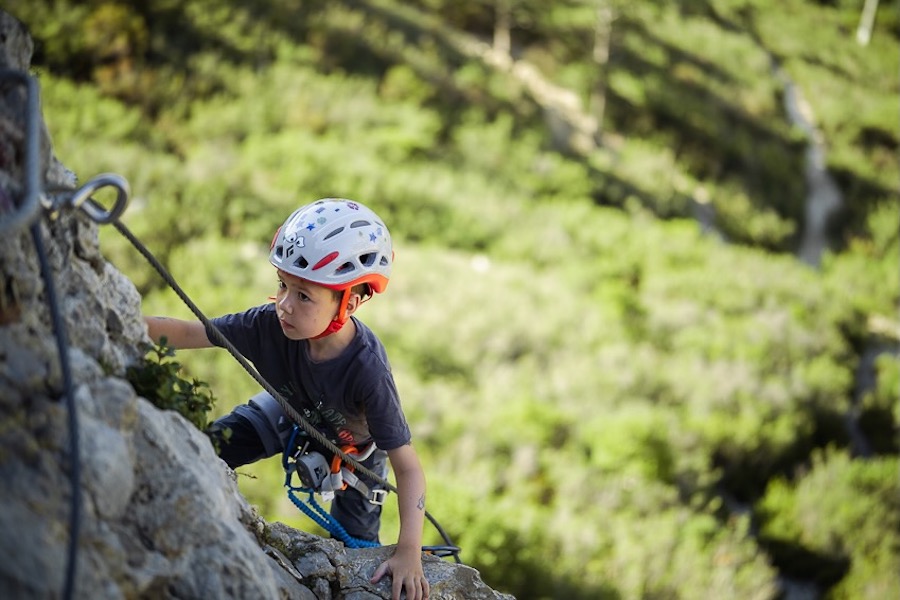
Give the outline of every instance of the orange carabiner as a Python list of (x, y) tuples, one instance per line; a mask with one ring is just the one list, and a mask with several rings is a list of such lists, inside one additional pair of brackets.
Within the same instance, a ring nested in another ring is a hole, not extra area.
[[(331, 471), (334, 475), (340, 471), (342, 464), (342, 459), (340, 455), (334, 455), (331, 465)], [(358, 449), (354, 446), (348, 446), (341, 447), (341, 451), (346, 454), (358, 454)], [(348, 468), (351, 472), (354, 470), (351, 464)]]

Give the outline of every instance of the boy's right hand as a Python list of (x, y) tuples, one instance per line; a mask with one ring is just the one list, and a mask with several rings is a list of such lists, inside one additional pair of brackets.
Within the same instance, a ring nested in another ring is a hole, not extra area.
[(430, 587), (423, 570), (421, 556), (421, 548), (405, 551), (398, 547), (392, 557), (381, 564), (374, 573), (370, 581), (372, 583), (376, 583), (382, 579), (384, 575), (389, 574), (392, 578), (392, 600), (400, 600), (401, 592), (405, 590), (407, 600), (428, 600)]

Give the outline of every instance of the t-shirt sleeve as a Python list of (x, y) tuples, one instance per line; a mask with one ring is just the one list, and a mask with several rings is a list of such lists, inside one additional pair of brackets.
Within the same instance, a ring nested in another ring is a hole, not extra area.
[(411, 442), (411, 433), (400, 403), (398, 391), (391, 375), (387, 373), (375, 381), (367, 394), (365, 412), (369, 431), (378, 448), (385, 450), (392, 450)]
[[(273, 304), (268, 304), (249, 309), (243, 312), (230, 314), (211, 319), (211, 324), (220, 331), (229, 342), (234, 345), (241, 354), (252, 361), (262, 354), (267, 341), (271, 344), (275, 334), (280, 334)], [(217, 346), (224, 347), (211, 331), (211, 327), (207, 326), (207, 336), (212, 343)]]

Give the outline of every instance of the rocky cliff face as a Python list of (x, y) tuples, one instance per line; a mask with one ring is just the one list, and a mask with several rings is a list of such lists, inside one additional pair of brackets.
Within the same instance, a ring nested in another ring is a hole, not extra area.
[[(75, 598), (321, 598), (377, 599), (391, 597), (387, 579), (373, 587), (368, 577), (392, 548), (347, 550), (339, 543), (264, 521), (238, 492), (233, 473), (217, 458), (207, 438), (176, 413), (160, 411), (136, 394), (123, 377), (126, 366), (139, 357), (141, 343), (147, 341), (140, 314), (140, 298), (131, 282), (104, 259), (99, 246), (97, 225), (80, 210), (70, 209), (51, 219), (43, 210), (38, 219), (69, 338), (67, 355), (72, 367), (80, 446), (77, 462), (69, 453), (70, 433), (64, 383), (38, 258), (28, 227), (7, 228), (0, 240), (0, 528), (0, 598), (59, 598), (66, 587), (66, 568), (70, 555), (71, 471), (80, 465), (82, 510), (76, 548)], [(22, 85), (6, 76), (0, 80), (0, 227), (10, 222), (26, 191), (26, 94)], [(425, 568), (435, 599), (509, 599), (487, 587), (474, 569), (426, 556)], [(28, 71), (32, 45), (24, 26), (0, 10), (0, 69)], [(74, 186), (74, 177), (54, 158), (49, 136), (41, 124), (39, 173), (43, 189)]]

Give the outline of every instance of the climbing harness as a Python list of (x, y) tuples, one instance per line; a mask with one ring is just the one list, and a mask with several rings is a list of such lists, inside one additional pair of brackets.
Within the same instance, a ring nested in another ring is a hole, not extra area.
[[(335, 456), (330, 466), (322, 454), (315, 451), (308, 451), (308, 441), (299, 447), (295, 445), (300, 428), (295, 425), (288, 444), (285, 448), (282, 457), (282, 465), (286, 474), (285, 485), (289, 499), (297, 508), (334, 537), (350, 548), (367, 548), (381, 546), (378, 542), (364, 540), (351, 536), (339, 522), (319, 505), (314, 496), (318, 492), (326, 500), (331, 500), (336, 492), (346, 489), (349, 485), (354, 487), (374, 504), (381, 505), (387, 492), (383, 490), (371, 490), (378, 493), (370, 494), (370, 490), (352, 471), (352, 466), (343, 467), (341, 457)], [(371, 444), (365, 455), (358, 455), (358, 460), (365, 460), (375, 449), (375, 445)], [(291, 483), (295, 473), (302, 484), (298, 487)], [(297, 492), (306, 494), (306, 502), (297, 497)], [(353, 453), (354, 449), (345, 446), (344, 452), (348, 454)]]
[[(25, 199), (11, 214), (0, 214), (0, 235), (12, 230), (30, 226), (41, 266), (59, 353), (69, 420), (70, 455), (73, 461), (70, 477), (72, 492), (69, 548), (63, 599), (73, 597), (81, 512), (77, 411), (74, 402), (74, 385), (67, 356), (68, 342), (44, 245), (37, 217), (42, 206), (52, 220), (63, 210), (79, 209), (98, 224), (112, 224), (148, 262), (201, 322), (210, 336), (230, 353), (251, 377), (279, 403), (286, 414), (304, 434), (333, 454), (339, 466), (338, 473), (329, 472), (329, 480), (336, 481), (339, 473), (342, 484), (360, 489), (364, 485), (355, 473), (364, 474), (384, 488), (364, 495), (371, 500), (383, 500), (388, 491), (397, 492), (397, 488), (381, 476), (362, 465), (359, 456), (339, 447), (313, 426), (276, 390), (258, 373), (254, 367), (203, 313), (151, 252), (119, 219), (127, 206), (130, 193), (127, 181), (117, 174), (109, 173), (98, 175), (77, 189), (54, 190), (47, 194), (42, 193), (39, 169), (40, 158), (38, 144), (40, 130), (38, 88), (33, 78), (19, 71), (0, 70), (0, 80), (12, 79), (25, 86), (27, 94), (25, 178), (26, 182)], [(423, 551), (439, 556), (451, 556), (460, 564), (459, 549), (427, 509), (424, 515), (447, 543), (443, 546), (424, 546)], [(107, 210), (91, 196), (106, 186), (116, 190), (116, 199), (111, 208)], [(331, 525), (340, 540), (343, 527), (320, 508), (313, 499), (311, 512), (324, 523), (334, 522), (337, 526)], [(311, 495), (316, 492), (304, 487), (294, 488), (290, 483), (291, 474), (297, 471), (296, 467), (287, 475), (289, 492), (304, 491)]]
[[(343, 465), (340, 456), (335, 456), (330, 466), (322, 453), (308, 450), (309, 441), (299, 445), (296, 440), (297, 436), (303, 433), (296, 424), (282, 454), (282, 465), (286, 473), (285, 482), (288, 498), (297, 508), (330, 534), (350, 548), (364, 548), (379, 547), (380, 543), (356, 538), (350, 535), (340, 523), (323, 508), (314, 498), (317, 493), (326, 501), (333, 499), (336, 492), (352, 487), (375, 505), (383, 505), (388, 490), (382, 489), (371, 489), (355, 475), (353, 465)], [(421, 547), (424, 553), (440, 557), (452, 556), (457, 563), (461, 562), (458, 556), (460, 548), (450, 543), (445, 533), (432, 521), (449, 544)], [(365, 461), (376, 449), (375, 443), (371, 443), (365, 452), (359, 453), (353, 446), (341, 448), (345, 453), (356, 456), (358, 461)], [(301, 485), (296, 487), (292, 482), (293, 475), (297, 475)], [(306, 501), (298, 497), (297, 493), (306, 494)]]
[[(355, 474), (353, 465), (344, 465), (339, 456), (334, 456), (330, 468), (325, 457), (321, 453), (314, 451), (307, 451), (302, 448), (288, 460), (283, 462), (289, 483), (292, 474), (296, 473), (304, 487), (312, 489), (322, 495), (325, 500), (332, 500), (335, 493), (351, 488), (357, 490), (370, 504), (382, 506), (388, 490), (370, 488)], [(345, 453), (356, 456), (358, 460), (362, 461), (369, 457), (376, 449), (374, 444), (370, 444), (369, 449), (363, 454), (359, 454), (354, 447), (342, 447)], [(285, 449), (286, 457), (289, 451)]]

